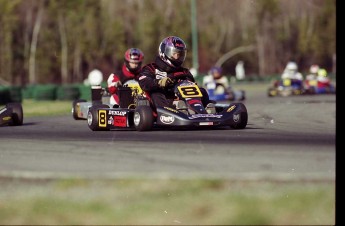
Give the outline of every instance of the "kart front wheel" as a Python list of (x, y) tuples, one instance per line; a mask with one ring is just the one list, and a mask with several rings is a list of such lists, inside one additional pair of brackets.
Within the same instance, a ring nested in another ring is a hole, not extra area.
[(9, 125), (18, 126), (23, 124), (23, 111), (21, 103), (8, 103), (5, 107), (12, 110), (12, 123)]
[(150, 106), (143, 105), (139, 105), (135, 110), (134, 115), (134, 124), (137, 131), (144, 131), (151, 130), (153, 126), (154, 119), (153, 114), (153, 112)]
[(236, 123), (229, 126), (233, 129), (244, 129), (246, 126), (248, 122), (248, 114), (246, 106), (242, 103), (238, 103), (236, 107), (237, 111), (236, 114), (235, 112), (233, 118)]

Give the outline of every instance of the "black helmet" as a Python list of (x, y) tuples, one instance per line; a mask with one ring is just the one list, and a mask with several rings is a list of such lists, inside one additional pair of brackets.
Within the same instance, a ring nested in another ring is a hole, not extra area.
[[(127, 69), (133, 73), (138, 72), (141, 68), (142, 62), (144, 58), (144, 54), (143, 53), (140, 49), (136, 48), (129, 48), (125, 53), (124, 58)], [(136, 63), (138, 64), (137, 67), (133, 68), (131, 68), (129, 64), (130, 62), (132, 63)]]
[[(175, 36), (170, 36), (163, 39), (159, 46), (158, 53), (159, 51), (159, 57), (166, 63), (170, 66), (175, 67), (179, 67), (184, 63), (186, 56), (187, 51), (185, 42), (180, 38)], [(175, 59), (174, 55), (177, 55)]]

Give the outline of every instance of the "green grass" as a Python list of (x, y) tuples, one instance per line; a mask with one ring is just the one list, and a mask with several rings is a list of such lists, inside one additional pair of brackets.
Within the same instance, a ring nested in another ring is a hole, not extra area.
[(72, 104), (73, 101), (38, 101), (29, 99), (25, 99), (22, 103), (24, 117), (39, 116), (55, 116), (62, 115), (71, 114)]
[(213, 225), (217, 224), (224, 225), (335, 225), (335, 184), (328, 182), (282, 182), (207, 180), (141, 179), (94, 180), (68, 179), (48, 181), (42, 180), (0, 180), (0, 225), (14, 224), (18, 225), (25, 224), (102, 225), (116, 224), (127, 225), (185, 225), (189, 224), (198, 225), (202, 224)]

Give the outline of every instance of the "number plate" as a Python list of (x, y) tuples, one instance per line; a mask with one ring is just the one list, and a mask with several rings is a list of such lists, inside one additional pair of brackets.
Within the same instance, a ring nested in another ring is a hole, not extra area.
[(309, 85), (312, 86), (317, 86), (318, 83), (317, 80), (311, 80), (310, 82), (309, 80)]
[(291, 86), (291, 80), (289, 79), (284, 79), (283, 81), (283, 85), (286, 86)]
[(189, 85), (187, 86), (181, 86), (177, 87), (182, 97), (185, 98), (202, 97), (202, 94), (198, 86), (196, 85)]

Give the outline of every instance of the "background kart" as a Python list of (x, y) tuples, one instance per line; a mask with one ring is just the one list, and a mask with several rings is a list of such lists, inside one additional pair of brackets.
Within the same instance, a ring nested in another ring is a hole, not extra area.
[(207, 83), (205, 87), (206, 87), (206, 91), (208, 92), (209, 96), (209, 98), (218, 102), (222, 101), (241, 101), (245, 100), (246, 96), (245, 95), (245, 91), (243, 90), (234, 90), (230, 87), (224, 87), (224, 85), (223, 84), (215, 83)]
[[(182, 128), (219, 127), (224, 126), (235, 129), (243, 129), (247, 126), (248, 116), (247, 109), (243, 103), (223, 104), (216, 104), (212, 106), (212, 109), (205, 109), (201, 101), (202, 93), (195, 83), (185, 80), (181, 80), (174, 89), (176, 96), (174, 104), (177, 108), (165, 107), (152, 108), (152, 104), (147, 96), (134, 92), (135, 95), (128, 99), (132, 99), (133, 103), (127, 102), (128, 108), (110, 108), (106, 106), (101, 107), (97, 105), (90, 107), (87, 120), (89, 128), (94, 131), (115, 129), (120, 128), (131, 128), (140, 131), (145, 131), (150, 130), (155, 127), (178, 127)], [(214, 112), (210, 113), (211, 110)]]
[(91, 102), (89, 102), (84, 99), (78, 99), (73, 101), (72, 104), (72, 115), (75, 120), (82, 120), (82, 119), (86, 120), (87, 118), (87, 114), (90, 107), (94, 105), (100, 105), (104, 106), (105, 105), (110, 107), (109, 98), (110, 100), (110, 95), (105, 88), (103, 88), (100, 86), (91, 86)]
[(312, 79), (314, 80), (306, 80), (305, 83), (304, 87), (305, 91), (305, 94), (335, 94), (336, 92), (336, 86), (330, 82), (324, 83), (320, 82), (316, 79)]
[(272, 85), (268, 88), (267, 93), (267, 94), (269, 97), (280, 96), (285, 96), (300, 95), (305, 93), (305, 90), (302, 84), (291, 79), (281, 79), (283, 80), (278, 80), (274, 81)]
[[(75, 120), (86, 120), (89, 109), (92, 106), (97, 105), (100, 107), (113, 107), (110, 103), (110, 98), (111, 94), (108, 92), (107, 88), (102, 88), (102, 87), (98, 85), (99, 86), (91, 86), (91, 102), (89, 102), (84, 99), (78, 99), (73, 101), (72, 106), (72, 115)], [(132, 92), (132, 88), (138, 90), (139, 93), (143, 92), (142, 91), (139, 86), (136, 80), (129, 80), (123, 84), (123, 86), (118, 88), (119, 92), (118, 93), (120, 100), (124, 95), (128, 97), (131, 92)]]
[(22, 105), (19, 103), (8, 103), (4, 108), (0, 109), (0, 126), (8, 125), (11, 126), (18, 126), (23, 124), (23, 112)]

